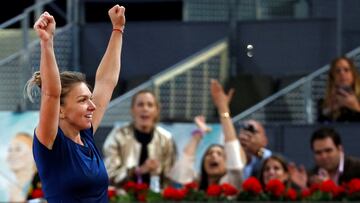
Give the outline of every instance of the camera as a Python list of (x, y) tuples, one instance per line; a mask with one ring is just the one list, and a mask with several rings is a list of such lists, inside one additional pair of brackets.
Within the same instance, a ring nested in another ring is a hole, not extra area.
[(253, 125), (248, 123), (243, 123), (242, 125), (241, 123), (240, 129), (242, 129), (246, 131), (248, 131), (252, 133), (256, 133), (257, 131)]

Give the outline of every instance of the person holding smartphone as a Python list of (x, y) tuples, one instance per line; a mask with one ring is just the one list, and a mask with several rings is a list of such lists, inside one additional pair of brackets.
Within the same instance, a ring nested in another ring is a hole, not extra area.
[(327, 122), (331, 121), (342, 122), (353, 122), (360, 121), (360, 77), (356, 67), (353, 61), (346, 57), (338, 57), (332, 61), (330, 71), (329, 69), (328, 78), (325, 95), (323, 99), (319, 100), (318, 107), (318, 122)]
[(243, 178), (244, 180), (252, 176), (258, 176), (261, 166), (261, 162), (272, 155), (272, 151), (266, 148), (268, 141), (265, 129), (263, 125), (259, 122), (255, 120), (248, 120), (243, 122), (240, 126), (240, 130), (238, 134), (238, 138), (241, 144), (244, 149), (247, 159), (247, 161), (243, 171)]

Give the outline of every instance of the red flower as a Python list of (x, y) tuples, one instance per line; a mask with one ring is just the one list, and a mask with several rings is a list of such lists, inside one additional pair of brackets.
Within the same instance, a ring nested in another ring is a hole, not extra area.
[(216, 184), (213, 184), (209, 186), (208, 187), (206, 192), (208, 196), (212, 197), (216, 197), (220, 196), (222, 192), (222, 188), (221, 186)]
[(116, 193), (116, 189), (112, 187), (109, 187), (108, 190), (108, 198), (111, 199), (111, 198), (116, 196), (117, 194)]
[(130, 181), (126, 182), (123, 186), (123, 189), (128, 192), (130, 191), (134, 191), (137, 185), (136, 183), (132, 181)]
[(186, 191), (188, 190), (184, 189), (177, 189), (170, 186), (166, 188), (163, 191), (163, 197), (168, 200), (182, 200), (184, 199), (186, 195)]
[(337, 188), (338, 188), (334, 181), (330, 180), (325, 180), (327, 181), (323, 181), (320, 186), (320, 191), (328, 193), (331, 193), (335, 198), (337, 195)]
[(145, 193), (141, 193), (137, 195), (137, 200), (140, 202), (146, 202), (146, 194)]
[(168, 187), (163, 190), (163, 197), (166, 199), (171, 199), (175, 196), (176, 190), (176, 189), (170, 186)]
[(313, 183), (310, 187), (310, 192), (311, 194), (320, 189), (321, 184), (317, 183)]
[(255, 177), (251, 177), (244, 181), (244, 183), (242, 185), (243, 190), (246, 192), (248, 192), (256, 194), (260, 194), (262, 191), (262, 187), (259, 181)]
[(341, 195), (346, 195), (346, 191), (345, 186), (337, 186), (336, 189), (336, 197), (340, 196)]
[(33, 190), (31, 194), (31, 196), (33, 199), (45, 197), (44, 196), (42, 189), (37, 188)]
[(271, 180), (267, 183), (266, 188), (265, 190), (270, 193), (276, 197), (280, 197), (284, 194), (285, 190), (285, 186), (280, 180), (276, 179), (273, 179)]
[(139, 183), (135, 185), (135, 190), (136, 192), (140, 192), (143, 191), (148, 190), (149, 186), (148, 188), (148, 184), (144, 183)]
[(289, 188), (286, 193), (286, 198), (293, 201), (297, 199), (297, 193), (295, 189), (291, 188)]
[(181, 189), (178, 189), (177, 195), (177, 199), (180, 200), (182, 200), (186, 197), (187, 193), (187, 189), (185, 188)]
[(357, 192), (360, 192), (360, 179), (356, 178), (354, 180), (353, 178), (350, 182), (349, 181), (347, 185), (348, 189), (348, 192), (350, 195)]
[(238, 190), (232, 185), (227, 183), (223, 183), (221, 186), (223, 192), (225, 196), (233, 196), (237, 194), (238, 192)]
[(185, 184), (185, 188), (188, 190), (197, 190), (198, 186), (199, 185), (195, 182), (192, 182)]
[(310, 189), (306, 188), (302, 190), (301, 195), (302, 198), (305, 199), (311, 195), (312, 193)]

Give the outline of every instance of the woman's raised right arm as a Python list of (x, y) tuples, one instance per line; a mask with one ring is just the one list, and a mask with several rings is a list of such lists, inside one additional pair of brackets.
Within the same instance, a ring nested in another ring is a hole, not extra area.
[[(226, 94), (221, 84), (217, 80), (213, 79), (211, 80), (210, 89), (213, 102), (217, 109), (218, 113), (220, 117), (220, 121), (223, 129), (225, 145), (230, 142), (238, 140), (236, 133), (236, 131), (234, 125), (230, 116), (230, 111), (229, 104), (232, 98), (233, 93), (234, 95), (234, 90), (232, 89)], [(239, 145), (240, 147), (239, 152), (240, 156), (243, 166), (245, 166), (246, 160), (246, 155), (244, 149)]]
[(34, 24), (34, 29), (40, 39), (41, 56), (40, 63), (41, 92), (40, 114), (39, 123), (36, 129), (36, 135), (39, 141), (49, 149), (52, 149), (53, 144), (57, 133), (59, 121), (60, 104), (61, 86), (59, 70), (57, 64), (54, 51), (54, 43), (53, 39), (56, 25), (54, 17), (49, 14), (48, 12), (44, 12)]

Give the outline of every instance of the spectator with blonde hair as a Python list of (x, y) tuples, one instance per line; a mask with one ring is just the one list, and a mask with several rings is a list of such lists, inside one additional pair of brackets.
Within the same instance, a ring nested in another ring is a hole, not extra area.
[(155, 185), (151, 185), (153, 190), (158, 191), (162, 187), (168, 183), (168, 179), (167, 175), (175, 160), (176, 154), (175, 145), (171, 133), (158, 125), (160, 113), (160, 104), (154, 93), (148, 90), (141, 90), (132, 97), (131, 108), (132, 122), (120, 127), (114, 127), (105, 140), (103, 148), (105, 163), (109, 176), (111, 184), (120, 188), (123, 183), (129, 181), (142, 182), (150, 184), (152, 179)]
[(32, 154), (32, 138), (30, 134), (23, 132), (18, 132), (12, 140), (9, 146), (6, 160), (11, 170), (14, 174), (16, 179), (12, 183), (9, 188), (10, 189), (9, 200), (12, 202), (21, 202), (26, 200), (28, 190), (29, 190), (30, 183), (36, 171), (35, 163)]

